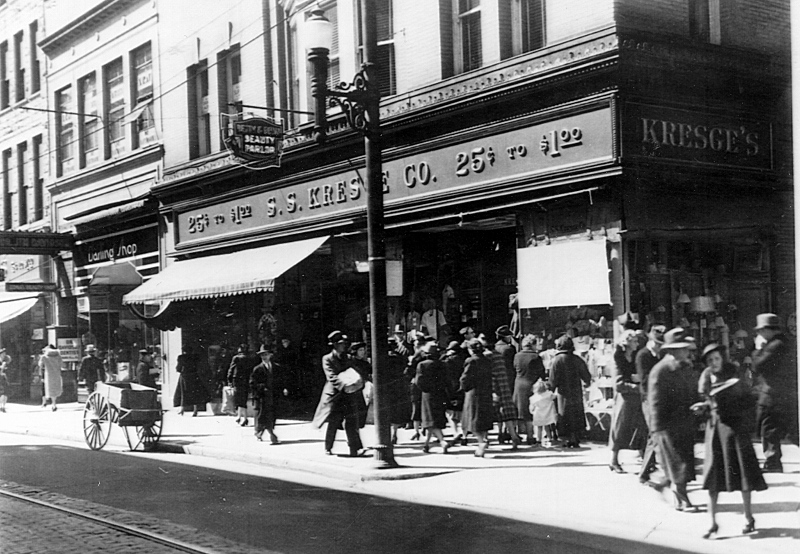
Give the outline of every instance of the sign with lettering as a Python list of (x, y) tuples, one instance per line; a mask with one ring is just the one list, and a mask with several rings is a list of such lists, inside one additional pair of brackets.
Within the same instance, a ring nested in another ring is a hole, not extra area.
[(75, 362), (81, 362), (81, 346), (80, 339), (76, 338), (59, 338), (56, 345), (61, 355), (62, 361), (66, 363)]
[(0, 255), (0, 269), (3, 270), (5, 282), (41, 282), (43, 277), (49, 278), (49, 264), (45, 257), (37, 255), (19, 255), (8, 254), (4, 255)]
[(158, 240), (157, 227), (153, 226), (132, 232), (80, 242), (75, 247), (73, 257), (75, 268), (112, 262), (158, 252)]
[(35, 282), (5, 282), (5, 290), (8, 292), (57, 292), (57, 283)]
[(773, 170), (772, 128), (770, 123), (732, 115), (719, 115), (695, 111), (631, 103), (625, 106), (624, 120), (625, 124), (623, 156), (643, 156), (651, 160), (676, 160), (693, 163), (759, 170)]
[(74, 239), (73, 235), (66, 233), (48, 233), (13, 231), (0, 231), (0, 254), (44, 254), (49, 255), (56, 254), (61, 251), (71, 250), (73, 245)]
[(232, 134), (226, 139), (235, 156), (250, 161), (256, 161), (265, 162), (266, 166), (280, 166), (280, 161), (283, 151), (283, 145), (284, 133), (282, 123), (264, 118), (250, 118), (240, 121), (235, 120), (231, 122), (232, 126)]
[[(514, 192), (519, 187), (529, 190), (532, 181), (553, 172), (614, 160), (613, 112), (609, 104), (565, 117), (531, 124), (511, 131), (493, 133), (488, 127), (483, 137), (407, 157), (387, 155), (383, 167), (383, 190), (387, 216), (420, 202), (446, 201), (449, 207), (482, 198), (488, 195)], [(249, 196), (176, 213), (177, 245), (182, 246), (228, 235), (259, 232), (275, 225), (360, 212), (365, 208), (365, 193), (361, 170), (352, 169), (339, 174), (264, 190)]]

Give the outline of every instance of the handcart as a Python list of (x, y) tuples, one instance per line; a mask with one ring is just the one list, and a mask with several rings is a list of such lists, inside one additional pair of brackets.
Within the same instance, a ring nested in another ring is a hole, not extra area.
[(131, 382), (97, 382), (95, 391), (88, 397), (84, 409), (83, 426), (86, 443), (93, 450), (101, 450), (108, 441), (112, 422), (122, 428), (131, 451), (139, 450), (150, 451), (155, 449), (161, 437), (163, 412), (158, 401), (158, 390)]

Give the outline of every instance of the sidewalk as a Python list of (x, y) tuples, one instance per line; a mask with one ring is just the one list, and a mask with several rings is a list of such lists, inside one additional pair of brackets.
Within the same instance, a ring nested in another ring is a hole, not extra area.
[[(646, 544), (668, 546), (692, 552), (735, 553), (796, 551), (800, 540), (800, 449), (793, 445), (785, 446), (784, 474), (765, 474), (770, 489), (752, 495), (758, 533), (742, 537), (741, 495), (735, 493), (721, 495), (719, 521), (722, 532), (719, 541), (704, 541), (698, 537), (709, 527), (707, 513), (677, 513), (661, 494), (639, 484), (635, 474), (638, 468), (635, 452), (623, 452), (621, 458), (628, 475), (615, 475), (607, 469), (609, 454), (606, 444), (588, 443), (578, 450), (522, 447), (513, 453), (508, 445), (492, 444), (485, 459), (473, 457), (474, 441), (467, 447), (453, 447), (447, 456), (433, 442), (430, 455), (422, 452), (422, 441), (410, 441), (412, 431), (402, 430), (394, 454), (401, 468), (386, 470), (375, 469), (372, 457), (348, 458), (344, 430), (338, 434), (333, 456), (324, 455), (324, 432), (307, 422), (279, 420), (275, 431), (282, 443), (278, 445), (255, 441), (251, 419), (249, 428), (237, 427), (233, 417), (201, 413), (196, 417), (171, 410), (165, 413), (159, 451), (183, 453), (279, 468), (340, 480), (366, 492), (417, 502), (466, 508), (552, 527), (556, 534), (565, 528), (594, 534), (602, 544), (603, 536), (624, 538)], [(61, 404), (56, 412), (30, 405), (8, 404), (7, 413), (0, 414), (0, 432), (39, 436), (75, 442), (86, 448), (82, 430), (83, 404)], [(122, 430), (113, 424), (106, 450), (128, 450)], [(696, 480), (689, 488), (692, 501), (704, 508), (708, 498)], [(369, 425), (360, 433), (367, 448), (375, 442), (375, 429)], [(703, 457), (703, 445), (698, 443), (695, 455)]]

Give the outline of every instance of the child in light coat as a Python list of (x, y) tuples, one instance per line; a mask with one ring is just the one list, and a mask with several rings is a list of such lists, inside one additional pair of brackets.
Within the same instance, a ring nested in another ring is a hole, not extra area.
[[(529, 409), (533, 417), (533, 424), (536, 428), (537, 434), (537, 438), (542, 445), (547, 447), (552, 445), (550, 426), (557, 422), (557, 416), (556, 397), (554, 393), (549, 390), (545, 382), (540, 379), (532, 387), (533, 394), (529, 399)], [(546, 439), (542, 443), (542, 432), (543, 428), (545, 429)]]

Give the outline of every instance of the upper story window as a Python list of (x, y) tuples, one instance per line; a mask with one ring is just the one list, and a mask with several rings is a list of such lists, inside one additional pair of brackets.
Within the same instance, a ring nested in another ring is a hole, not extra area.
[(34, 21), (30, 24), (29, 31), (29, 42), (30, 54), (29, 58), (30, 62), (30, 81), (30, 93), (33, 94), (37, 93), (40, 89), (40, 66), (38, 54), (38, 49), (37, 45), (38, 41), (38, 21)]
[(517, 0), (514, 7), (516, 13), (512, 13), (513, 23), (513, 54), (519, 54), (540, 49), (546, 45), (545, 22), (545, 0)]
[[(377, 37), (378, 46), (377, 53), (377, 59), (372, 62), (376, 64), (378, 72), (378, 80), (381, 96), (388, 96), (396, 93), (395, 63), (392, 0), (376, 0), (373, 7), (376, 11)], [(357, 4), (358, 9), (357, 28), (359, 49), (359, 53), (363, 62), (363, 49), (364, 39), (362, 30), (361, 3)]]
[[(239, 46), (235, 45), (230, 49), (219, 54), (217, 62), (217, 74), (219, 87), (218, 98), (218, 108), (221, 115), (226, 113), (225, 125), (230, 127), (232, 120), (238, 118), (242, 111), (241, 84), (242, 77), (241, 54)], [(221, 147), (224, 148), (224, 137), (221, 137)]]
[(0, 109), (8, 108), (10, 104), (10, 82), (8, 74), (8, 41), (3, 41), (0, 45)]
[(41, 175), (42, 138), (42, 135), (38, 135), (33, 138), (32, 143), (31, 161), (32, 167), (33, 203), (33, 220), (36, 221), (43, 219), (44, 207), (44, 190), (43, 179)]
[(188, 79), (189, 133), (189, 154), (192, 159), (210, 154), (210, 124), (208, 62), (204, 60), (199, 63), (190, 67), (188, 71)]
[(707, 42), (714, 44), (721, 44), (720, 0), (689, 0), (689, 26), (690, 36), (698, 41)]
[(125, 131), (123, 121), (126, 107), (123, 68), (123, 60), (119, 58), (104, 67), (103, 73), (104, 85), (104, 120), (106, 124), (105, 145), (105, 157), (108, 158), (124, 150)]
[(100, 123), (98, 119), (98, 110), (96, 76), (94, 72), (79, 80), (78, 85), (79, 92), (78, 119), (80, 138), (80, 167), (85, 167), (100, 161), (99, 139)]
[(153, 84), (152, 53), (151, 44), (147, 43), (132, 53), (132, 73), (133, 97), (135, 101), (135, 107), (130, 115), (134, 125), (134, 149), (156, 141), (155, 124), (153, 109)]
[(3, 214), (3, 226), (5, 230), (10, 230), (13, 228), (11, 191), (10, 180), (10, 162), (12, 154), (11, 149), (7, 149), (2, 152), (2, 177), (3, 181), (2, 186)]
[(465, 72), (480, 68), (482, 63), (481, 16), (480, 0), (456, 0), (457, 16), (455, 34), (457, 72)]
[(17, 166), (18, 184), (17, 189), (18, 211), (18, 219), (19, 225), (24, 225), (28, 223), (28, 184), (26, 180), (26, 165), (25, 160), (27, 152), (27, 143), (24, 142), (17, 145)]
[(20, 31), (14, 35), (14, 68), (15, 90), (15, 101), (19, 102), (25, 98), (25, 68), (23, 67), (22, 60), (23, 33)]
[(55, 97), (56, 113), (57, 166), (58, 177), (75, 169), (74, 160), (74, 121), (72, 95), (72, 90), (71, 86), (67, 86), (57, 92)]

